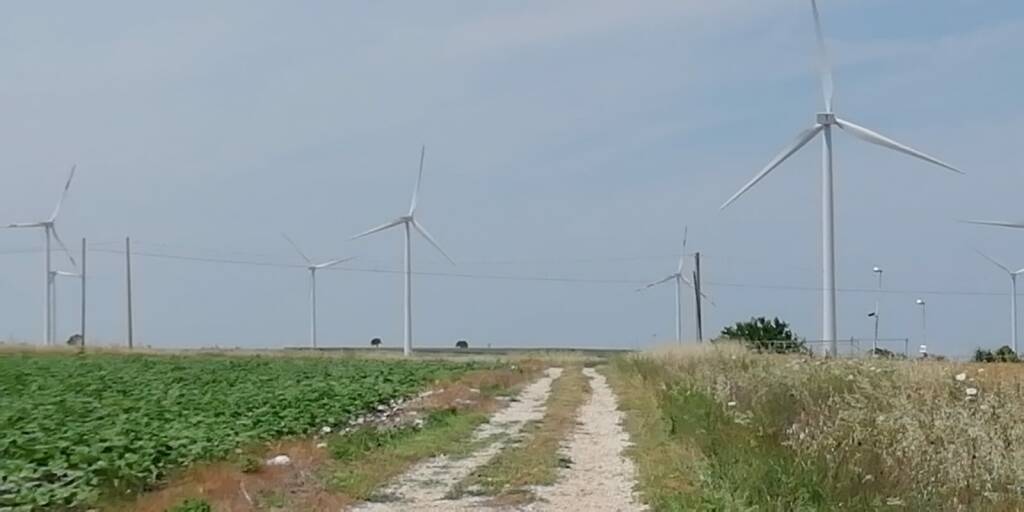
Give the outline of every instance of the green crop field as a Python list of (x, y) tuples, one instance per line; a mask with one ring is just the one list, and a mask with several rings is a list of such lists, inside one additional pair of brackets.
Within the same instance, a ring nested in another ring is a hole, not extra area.
[(141, 490), (160, 480), (169, 470), (196, 461), (224, 457), (243, 445), (287, 436), (307, 434), (324, 426), (337, 426), (377, 404), (412, 393), (426, 382), (467, 370), (467, 363), (364, 360), (332, 358), (44, 354), (36, 353), (0, 354), (0, 510), (85, 509), (106, 493), (129, 493)]

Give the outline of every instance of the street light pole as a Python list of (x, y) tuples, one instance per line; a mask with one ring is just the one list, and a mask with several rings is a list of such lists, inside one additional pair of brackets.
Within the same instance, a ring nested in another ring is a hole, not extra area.
[(918, 298), (915, 303), (921, 307), (922, 331), (922, 345), (927, 345), (927, 335), (926, 312), (926, 300)]
[(879, 337), (879, 309), (882, 290), (882, 283), (883, 269), (877, 266), (873, 267), (873, 273), (877, 274), (878, 280), (878, 293), (876, 296), (874, 311), (874, 338), (872, 352), (872, 356), (875, 356), (877, 353)]

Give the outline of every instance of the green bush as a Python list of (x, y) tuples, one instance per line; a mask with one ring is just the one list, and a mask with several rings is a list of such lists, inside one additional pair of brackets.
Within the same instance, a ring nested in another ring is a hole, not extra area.
[(749, 321), (736, 323), (732, 326), (724, 328), (721, 332), (721, 339), (741, 342), (748, 348), (759, 352), (782, 353), (808, 353), (807, 345), (793, 333), (787, 322), (781, 321), (777, 316), (770, 321), (765, 317), (752, 317)]
[(986, 363), (1001, 362), (1019, 362), (1020, 360), (1017, 354), (1008, 346), (1004, 345), (995, 351), (992, 351), (980, 348), (976, 349), (973, 359), (974, 362), (982, 362)]

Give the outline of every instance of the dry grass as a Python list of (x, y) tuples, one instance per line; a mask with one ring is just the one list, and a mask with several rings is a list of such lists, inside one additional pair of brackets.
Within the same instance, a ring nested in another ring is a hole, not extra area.
[(569, 436), (576, 424), (579, 409), (590, 395), (590, 387), (580, 365), (564, 366), (564, 372), (553, 384), (551, 393), (546, 401), (544, 417), (538, 422), (528, 425), (524, 430), (524, 439), (508, 447), (492, 460), (456, 486), (455, 494), (467, 492), (498, 497), (495, 504), (506, 505), (528, 501), (532, 498), (528, 487), (553, 484), (557, 477), (558, 469), (572, 462), (564, 460), (560, 452), (561, 443)]
[[(689, 493), (681, 488), (678, 499), (723, 503), (732, 500), (767, 509), (869, 509), (901, 505), (912, 509), (959, 510), (1016, 510), (1023, 507), (1024, 455), (1024, 399), (1020, 385), (1024, 372), (1016, 366), (873, 360), (833, 360), (753, 354), (737, 347), (667, 349), (616, 363), (620, 375), (612, 379), (627, 400), (661, 422), (661, 432), (679, 446), (698, 449), (688, 465), (701, 470), (700, 487)], [(664, 479), (665, 475), (651, 472), (658, 450), (639, 439), (641, 478)], [(650, 420), (634, 412), (631, 421), (640, 432)], [(646, 481), (649, 496), (656, 493), (657, 482)], [(651, 396), (638, 397), (637, 386)]]

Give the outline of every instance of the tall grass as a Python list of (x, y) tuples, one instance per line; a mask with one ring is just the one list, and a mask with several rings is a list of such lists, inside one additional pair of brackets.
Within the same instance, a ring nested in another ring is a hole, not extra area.
[(641, 479), (655, 509), (673, 510), (754, 508), (761, 510), (872, 510), (888, 507), (937, 510), (1017, 510), (1024, 507), (1024, 399), (1019, 385), (1024, 372), (1006, 367), (874, 360), (831, 360), (754, 354), (734, 346), (680, 350), (665, 350), (616, 360), (611, 370), (632, 413), (658, 418), (634, 436), (660, 436), (689, 450), (692, 486), (668, 495), (664, 464), (644, 464), (644, 458), (659, 455), (645, 452), (642, 440), (635, 451), (641, 470), (656, 474)]

